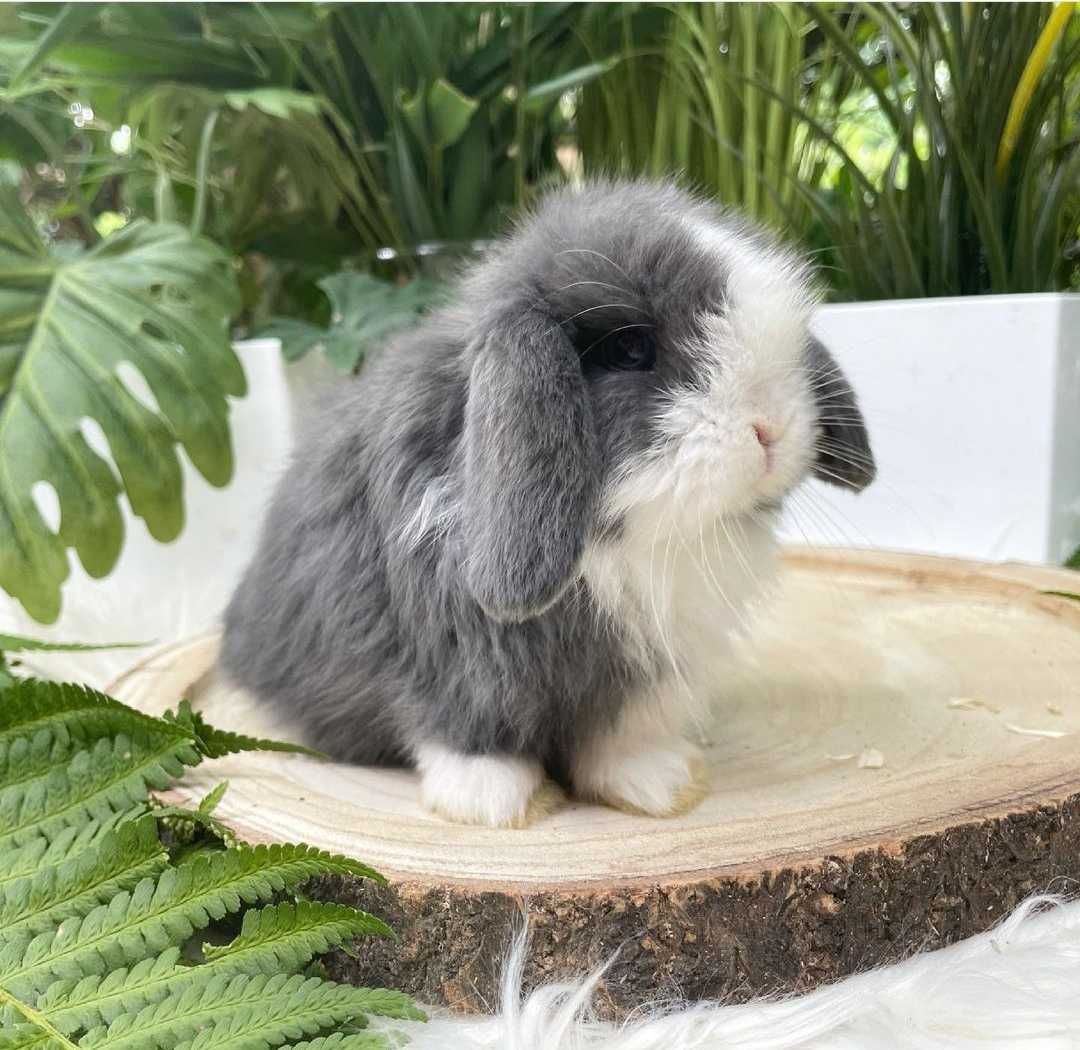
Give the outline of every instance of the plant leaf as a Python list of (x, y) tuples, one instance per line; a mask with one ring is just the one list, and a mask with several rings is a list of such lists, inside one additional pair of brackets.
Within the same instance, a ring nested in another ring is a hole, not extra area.
[(201, 758), (189, 739), (161, 734), (131, 737), (124, 734), (98, 739), (88, 748), (68, 757), (69, 749), (48, 729), (43, 729), (31, 739), (18, 738), (0, 745), (0, 851), (10, 850), (37, 836), (49, 837), (63, 828), (132, 811), (143, 804), (148, 788), (163, 789), (182, 774), (184, 766), (197, 764)]
[(382, 1050), (386, 1046), (385, 1037), (376, 1033), (338, 1033), (298, 1043), (290, 1043), (279, 1050)]
[(302, 754), (320, 758), (327, 757), (320, 752), (297, 743), (257, 738), (226, 730), (219, 729), (208, 724), (199, 712), (193, 710), (189, 702), (182, 699), (175, 714), (171, 711), (164, 712), (163, 719), (184, 728), (193, 737), (200, 752), (208, 758), (218, 758), (230, 754), (251, 751), (267, 751)]
[(119, 894), (81, 918), (69, 919), (55, 931), (32, 938), (19, 935), (0, 945), (0, 985), (25, 1000), (46, 989), (57, 978), (103, 975), (120, 967), (148, 959), (181, 942), (213, 921), (296, 886), (311, 875), (333, 873), (367, 876), (370, 869), (347, 858), (334, 856), (301, 844), (236, 848), (204, 854), (166, 870), (156, 879), (145, 879), (132, 890)]
[[(209, 961), (238, 955), (257, 956), (259, 968), (265, 973), (295, 972), (314, 956), (355, 937), (366, 936), (393, 937), (393, 931), (382, 921), (367, 913), (341, 904), (316, 901), (301, 901), (295, 904), (287, 902), (260, 909), (252, 909), (245, 913), (240, 934), (229, 944), (221, 946), (204, 945), (204, 956)], [(282, 937), (282, 933), (300, 936)]]
[(95, 845), (58, 865), (26, 876), (0, 888), (0, 939), (5, 940), (25, 931), (35, 934), (47, 931), (69, 917), (84, 915), (119, 892), (133, 888), (145, 877), (156, 875), (165, 865), (167, 856), (158, 839), (155, 819), (148, 815), (122, 825), (103, 836)]
[(269, 116), (288, 121), (296, 111), (318, 117), (322, 108), (318, 96), (303, 92), (282, 88), (258, 88), (244, 91), (230, 91), (225, 93), (225, 99), (229, 106), (239, 112), (250, 106)]
[(211, 815), (224, 796), (228, 788), (229, 784), (228, 780), (224, 780), (219, 783), (206, 795), (201, 799), (197, 807), (199, 812), (207, 815)]
[(110, 1050), (173, 1050), (182, 1046), (189, 1050), (235, 1050), (253, 1045), (277, 1045), (284, 1039), (313, 1035), (330, 1026), (363, 1019), (368, 1012), (394, 1016), (415, 1016), (416, 1011), (404, 996), (375, 989), (354, 988), (300, 975), (279, 974), (225, 977), (205, 974), (178, 996), (169, 997), (134, 1014), (123, 1014), (109, 1025), (90, 1030), (79, 1043), (82, 1048), (106, 1047)]
[(0, 652), (34, 651), (39, 652), (85, 652), (143, 647), (152, 643), (146, 642), (84, 643), (46, 641), (27, 637), (0, 633)]
[(32, 679), (20, 681), (4, 694), (0, 707), (0, 744), (15, 737), (31, 737), (46, 725), (55, 733), (63, 732), (79, 742), (92, 743), (103, 737), (124, 733), (134, 736), (163, 736), (178, 742), (192, 739), (192, 733), (185, 727), (146, 715), (101, 693), (83, 686)]
[(382, 1050), (386, 1045), (384, 1037), (376, 1033), (362, 1033), (338, 1033), (298, 1043), (290, 1043), (279, 1050)]
[[(117, 499), (122, 490), (155, 539), (174, 539), (183, 523), (181, 474), (175, 446), (182, 443), (195, 466), (212, 484), (225, 485), (233, 471), (226, 396), (245, 392), (242, 368), (230, 347), (226, 321), (238, 303), (235, 280), (224, 253), (180, 226), (135, 221), (87, 252), (73, 257), (46, 252), (10, 188), (0, 188), (0, 326), (6, 345), (18, 347), (18, 361), (0, 406), (0, 585), (43, 623), (55, 620), (60, 610), (60, 585), (69, 573), (65, 548), (73, 546), (89, 574), (101, 577), (113, 567), (122, 544), (123, 526)], [(61, 517), (56, 532), (47, 524), (32, 497), (32, 487), (41, 480), (53, 487)], [(140, 372), (157, 404), (151, 409), (128, 390), (118, 370), (125, 363)], [(81, 427), (85, 417), (99, 424), (119, 473), (90, 445)], [(30, 309), (25, 301), (28, 290), (36, 295)]]
[(76, 36), (100, 14), (100, 8), (95, 5), (76, 3), (67, 3), (61, 7), (47, 29), (40, 36), (24, 59), (11, 75), (4, 93), (9, 96), (17, 94), (26, 82), (48, 59), (53, 50), (64, 42)]
[(216, 950), (214, 957), (197, 969), (179, 964), (179, 948), (170, 948), (155, 958), (144, 960), (129, 969), (117, 969), (107, 976), (91, 976), (78, 981), (62, 980), (51, 984), (39, 1003), (50, 1019), (63, 1030), (110, 1022), (122, 1014), (131, 1014), (166, 997), (180, 994), (203, 971), (208, 974), (224, 975), (283, 972), (285, 960), (295, 962), (297, 968), (307, 964), (315, 954), (342, 943), (348, 937), (362, 932), (353, 916), (337, 910), (346, 906), (304, 901), (296, 906), (277, 905), (271, 921), (257, 920), (257, 934), (252, 933), (254, 920), (243, 919), (249, 935), (240, 934), (228, 945)]
[(0, 854), (0, 886), (26, 875), (37, 873), (43, 878), (48, 877), (48, 869), (60, 864), (92, 847), (127, 818), (131, 814), (120, 814), (109, 818), (92, 820), (78, 826), (69, 826), (49, 836), (39, 835), (29, 837), (23, 845)]
[(437, 148), (444, 148), (453, 144), (463, 135), (479, 105), (476, 100), (465, 95), (446, 79), (440, 78), (431, 83), (427, 96), (427, 110), (433, 145)]
[(342, 272), (322, 279), (317, 284), (327, 294), (331, 305), (331, 323), (326, 329), (285, 318), (276, 318), (258, 334), (281, 339), (286, 359), (295, 360), (320, 344), (329, 361), (342, 371), (353, 372), (368, 352), (377, 348), (390, 337), (417, 323), (423, 313), (438, 303), (445, 295), (444, 285), (421, 276), (399, 285), (361, 273)]
[(529, 109), (539, 110), (552, 103), (566, 93), (589, 83), (607, 73), (618, 65), (624, 59), (620, 54), (599, 62), (594, 62), (572, 70), (546, 81), (530, 86), (526, 92), (525, 101)]
[(290, 362), (300, 359), (313, 349), (323, 345), (327, 335), (327, 329), (295, 318), (282, 316), (272, 318), (268, 324), (259, 330), (258, 337), (275, 338), (280, 341), (283, 355), (286, 361)]

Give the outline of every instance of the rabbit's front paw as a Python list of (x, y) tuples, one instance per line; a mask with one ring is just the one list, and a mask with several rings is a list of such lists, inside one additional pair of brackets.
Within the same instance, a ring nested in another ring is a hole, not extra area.
[(707, 791), (706, 765), (700, 750), (677, 736), (649, 742), (608, 737), (589, 750), (575, 763), (574, 786), (580, 796), (627, 811), (657, 817), (673, 816), (687, 811), (698, 804)]
[(426, 807), (448, 820), (457, 823), (506, 828), (523, 827), (548, 813), (557, 805), (559, 796), (553, 785), (545, 785), (544, 773), (539, 761), (514, 755), (466, 754), (451, 750), (441, 745), (428, 743), (417, 748), (417, 765), (421, 778), (421, 798)]

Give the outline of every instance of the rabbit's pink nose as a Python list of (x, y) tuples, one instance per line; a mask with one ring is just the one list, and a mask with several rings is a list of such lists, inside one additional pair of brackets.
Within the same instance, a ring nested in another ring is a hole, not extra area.
[(776, 437), (771, 427), (762, 422), (755, 421), (751, 424), (758, 442), (763, 448), (767, 450), (775, 443)]

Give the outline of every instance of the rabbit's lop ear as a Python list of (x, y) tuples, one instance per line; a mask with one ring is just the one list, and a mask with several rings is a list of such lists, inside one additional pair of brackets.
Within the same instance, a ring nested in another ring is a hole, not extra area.
[(558, 322), (540, 312), (528, 311), (489, 323), (479, 338), (471, 371), (464, 426), (464, 482), (462, 520), (465, 542), (465, 579), (472, 594), (491, 617), (518, 622), (539, 615), (559, 598), (572, 581), (592, 521), (599, 485), (599, 455), (591, 408), (577, 353)]
[(851, 385), (827, 349), (816, 339), (811, 337), (808, 348), (812, 386), (819, 415), (821, 435), (817, 444), (814, 473), (821, 480), (855, 491), (861, 491), (874, 480), (876, 468), (865, 423)]

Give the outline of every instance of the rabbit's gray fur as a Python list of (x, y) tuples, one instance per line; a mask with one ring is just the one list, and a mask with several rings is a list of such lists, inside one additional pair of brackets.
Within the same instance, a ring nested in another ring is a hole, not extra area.
[[(718, 258), (692, 232), (703, 223), (731, 233), (745, 249), (770, 257), (795, 281), (806, 280), (799, 262), (760, 235), (668, 184), (603, 182), (552, 194), (461, 281), (454, 303), (375, 355), (318, 418), (276, 491), (255, 556), (227, 610), (221, 664), (229, 677), (302, 725), (312, 745), (342, 759), (363, 763), (412, 762), (418, 745), (431, 739), (458, 753), (532, 755), (563, 780), (582, 743), (615, 724), (629, 696), (673, 671), (661, 651), (630, 653), (620, 625), (597, 599), (580, 567), (588, 545), (618, 544), (624, 521), (604, 497), (616, 480), (631, 476), (663, 441), (656, 424), (673, 391), (702, 385), (700, 358), (686, 348), (702, 340), (702, 314), (724, 315), (737, 258)], [(816, 460), (827, 478), (859, 489), (873, 477), (872, 458), (853, 395), (823, 346), (806, 337), (803, 363), (822, 415)], [(603, 368), (604, 348), (618, 331), (655, 340), (656, 368), (626, 371)]]

